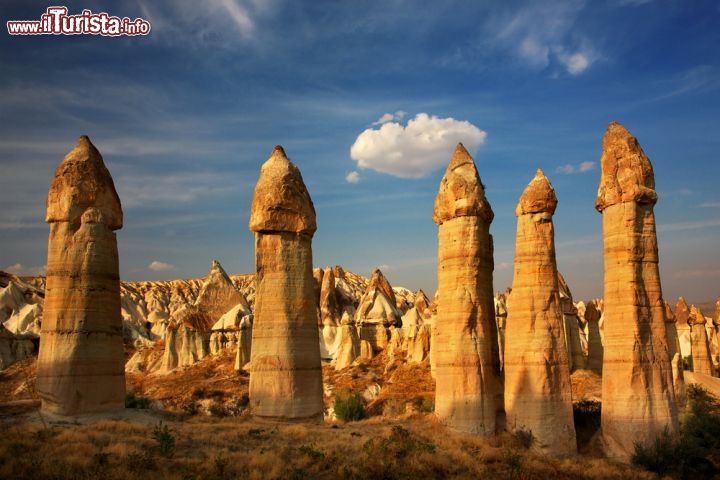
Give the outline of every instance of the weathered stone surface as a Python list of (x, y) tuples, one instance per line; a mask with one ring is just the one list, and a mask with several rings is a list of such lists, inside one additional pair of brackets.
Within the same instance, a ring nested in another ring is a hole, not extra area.
[(583, 343), (587, 343), (585, 336), (584, 329), (580, 325), (581, 321), (577, 309), (574, 304), (571, 292), (563, 276), (558, 271), (558, 284), (561, 307), (563, 314), (563, 329), (565, 336), (568, 353), (568, 357), (569, 367), (571, 372), (577, 369), (584, 369), (586, 366), (586, 361), (584, 356), (582, 347)]
[(498, 332), (498, 341), (500, 361), (500, 366), (503, 371), (504, 369), (504, 358), (505, 342), (507, 311), (506, 299), (508, 295), (500, 293), (497, 293), (494, 298), (495, 315)]
[(574, 322), (577, 338), (577, 319), (573, 317), (566, 323), (559, 293), (559, 279), (556, 264), (552, 216), (557, 204), (555, 192), (542, 171), (538, 170), (535, 176), (523, 193), (516, 209), (518, 218), (514, 277), (512, 291), (508, 297), (504, 362), (505, 382), (505, 408), (507, 416), (507, 427), (510, 431), (521, 430), (531, 431), (536, 441), (534, 447), (547, 454), (558, 456), (572, 455), (577, 452), (573, 415), (569, 363), (564, 324)]
[(339, 326), (343, 311), (337, 294), (335, 277), (333, 269), (328, 267), (322, 273), (321, 278), (319, 295), (320, 329), (320, 345), (321, 357), (325, 359), (333, 359), (337, 353), (340, 341)]
[(666, 301), (665, 305), (666, 313), (666, 335), (669, 351), (669, 356), (671, 360), (671, 364), (673, 379), (673, 384), (676, 400), (678, 407), (683, 407), (686, 403), (686, 390), (683, 367), (683, 360), (680, 351), (680, 346), (676, 326), (676, 318), (670, 306)]
[(602, 371), (604, 348), (602, 338), (602, 326), (604, 322), (602, 311), (602, 300), (595, 299), (587, 303), (584, 317), (586, 322), (588, 345), (588, 350), (587, 369), (591, 370), (601, 375)]
[[(174, 311), (167, 325), (165, 343), (165, 352), (160, 366), (166, 373), (178, 367), (192, 365), (213, 352), (218, 347), (227, 345), (227, 342), (222, 342), (222, 336), (212, 332), (227, 330), (237, 330), (237, 325), (242, 316), (251, 314), (248, 303), (244, 296), (235, 286), (218, 261), (213, 259), (210, 269), (201, 286), (194, 303), (181, 307)], [(230, 313), (234, 311), (234, 319)]]
[(665, 312), (658, 267), (658, 254), (653, 207), (657, 199), (651, 164), (634, 137), (618, 123), (610, 123), (604, 137), (601, 164), (601, 177), (596, 206), (603, 218), (604, 252), (604, 353), (602, 387), (602, 436), (607, 454), (613, 458), (628, 460), (636, 442), (648, 443), (668, 427), (671, 434), (678, 431), (678, 418), (665, 330)]
[(48, 193), (46, 221), (50, 224), (46, 293), (37, 371), (37, 390), (42, 402), (42, 410), (63, 415), (70, 415), (109, 411), (124, 408), (125, 388), (118, 250), (114, 231), (122, 227), (122, 208), (111, 177), (99, 152), (86, 136), (82, 136), (75, 147), (58, 166)]
[(316, 230), (316, 217), (313, 204), (299, 170), (286, 156), (281, 146), (276, 146), (267, 161), (262, 165), (258, 181), (256, 184), (252, 201), (249, 225), (250, 230), (257, 233), (265, 233), (288, 232), (308, 235), (312, 237)]
[(404, 347), (407, 353), (407, 361), (413, 363), (419, 363), (423, 361), (428, 357), (430, 349), (430, 327), (424, 324), (424, 313), (429, 307), (430, 302), (422, 290), (418, 290), (415, 295), (413, 306), (402, 317), (403, 338), (405, 343)]
[(360, 355), (361, 342), (352, 316), (346, 313), (342, 317), (338, 335), (339, 339), (337, 352), (335, 357), (334, 364), (336, 370), (340, 370), (349, 367)]
[(401, 324), (401, 314), (397, 307), (397, 299), (389, 282), (377, 267), (372, 273), (371, 280), (359, 302), (355, 315), (355, 322), (359, 329), (360, 339), (369, 342), (375, 354), (387, 348), (390, 334), (388, 327)]
[(248, 302), (242, 294), (233, 283), (221, 265), (218, 260), (213, 260), (210, 268), (196, 300), (195, 305), (206, 314), (215, 322), (235, 306), (240, 304), (248, 308)]
[(706, 329), (706, 320), (702, 312), (695, 305), (691, 305), (690, 310), (689, 322), (691, 329), (693, 372), (713, 376), (713, 369), (710, 354), (708, 337)]
[(675, 308), (676, 324), (680, 346), (681, 356), (684, 357), (692, 356), (692, 343), (690, 323), (690, 307), (682, 296), (677, 299)]
[(434, 324), (431, 346), (431, 363), (435, 364), (436, 391), (435, 412), (441, 422), (453, 428), (486, 436), (493, 435), (498, 427), (497, 419), (503, 408), (503, 390), (501, 378), (497, 327), (494, 316), (492, 273), (493, 269), (493, 242), (488, 229), (494, 215), (485, 197), (484, 189), (472, 158), (462, 145), (458, 144), (440, 185), (432, 218), (439, 225), (437, 317)]
[(313, 280), (311, 241), (316, 228), (315, 210), (299, 171), (286, 157), (281, 147), (276, 147), (261, 169), (252, 203), (249, 227), (255, 234), (255, 247), (257, 292), (255, 302), (249, 393), (253, 413), (258, 416), (280, 419), (301, 419), (321, 416), (323, 411), (323, 395), (317, 314), (317, 299)]

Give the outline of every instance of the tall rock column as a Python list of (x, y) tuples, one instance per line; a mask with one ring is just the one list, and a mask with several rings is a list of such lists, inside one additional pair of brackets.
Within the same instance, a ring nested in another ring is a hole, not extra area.
[[(511, 431), (523, 429), (531, 431), (536, 440), (535, 447), (547, 454), (561, 456), (571, 455), (577, 452), (572, 403), (569, 363), (564, 324), (565, 320), (559, 292), (552, 219), (557, 203), (555, 192), (542, 171), (538, 171), (524, 191), (516, 208), (516, 216), (518, 217), (514, 276), (512, 290), (508, 298), (504, 362), (505, 384), (505, 408), (507, 416), (507, 428)], [(577, 330), (577, 319), (571, 319)]]
[(683, 370), (683, 360), (680, 351), (680, 345), (676, 325), (676, 317), (668, 302), (665, 303), (666, 317), (666, 335), (671, 363), (674, 390), (677, 404), (679, 408), (684, 407), (686, 403), (686, 389)]
[(111, 177), (99, 152), (86, 136), (82, 136), (73, 150), (67, 154), (56, 170), (48, 195), (46, 222), (50, 224), (45, 303), (37, 370), (37, 389), (44, 411), (64, 415), (71, 415), (109, 411), (124, 408), (125, 385), (118, 252), (115, 231), (122, 227), (123, 215), (120, 202)]
[(690, 309), (690, 314), (688, 322), (691, 327), (692, 355), (693, 365), (693, 372), (709, 375), (713, 376), (713, 368), (710, 354), (709, 341), (706, 328), (706, 320), (702, 312), (693, 304)]
[(435, 410), (440, 421), (455, 429), (488, 436), (496, 432), (498, 414), (503, 408), (497, 326), (495, 322), (492, 278), (493, 266), (493, 244), (489, 229), (493, 214), (473, 160), (462, 144), (458, 144), (440, 185), (434, 206), (433, 219), (439, 227), (437, 317), (434, 325), (431, 346), (434, 353), (436, 388)]
[(626, 461), (633, 452), (635, 442), (649, 443), (668, 426), (670, 433), (678, 432), (678, 421), (669, 354), (665, 331), (665, 311), (658, 266), (658, 250), (653, 209), (657, 200), (652, 165), (635, 138), (619, 123), (610, 123), (604, 136), (601, 160), (601, 177), (596, 205), (603, 218), (604, 264), (604, 344), (601, 429), (607, 455)]
[(249, 227), (255, 234), (256, 280), (256, 293), (252, 339), (249, 397), (253, 413), (258, 416), (280, 419), (302, 419), (321, 416), (323, 411), (322, 381), (317, 319), (317, 301), (312, 269), (311, 241), (316, 228), (315, 209), (298, 168), (288, 160), (281, 146), (276, 146), (268, 159), (262, 166), (252, 202)]

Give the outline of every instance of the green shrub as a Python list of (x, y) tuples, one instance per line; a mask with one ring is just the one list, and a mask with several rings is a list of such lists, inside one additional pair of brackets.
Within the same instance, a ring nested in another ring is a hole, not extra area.
[(661, 475), (672, 475), (679, 478), (714, 478), (720, 471), (720, 401), (701, 386), (691, 383), (687, 388), (688, 403), (680, 422), (680, 433), (676, 436), (671, 435), (667, 427), (654, 441), (646, 445), (636, 444), (632, 460), (634, 464)]
[(677, 438), (671, 435), (666, 425), (662, 433), (656, 437), (654, 441), (647, 445), (639, 442), (634, 442), (634, 452), (631, 458), (631, 462), (635, 465), (662, 476), (671, 471), (676, 466), (677, 456), (679, 452)]
[(430, 413), (434, 412), (435, 408), (435, 401), (434, 396), (424, 396), (422, 399), (420, 407), (421, 412)]
[(152, 437), (157, 443), (156, 448), (161, 455), (167, 458), (172, 458), (175, 452), (175, 438), (168, 426), (161, 421), (153, 428)]
[(361, 394), (348, 391), (337, 393), (334, 404), (334, 410), (337, 418), (344, 422), (361, 420), (366, 417), (365, 402)]
[(150, 409), (151, 400), (149, 398), (141, 396), (135, 394), (134, 391), (131, 390), (126, 392), (125, 399), (125, 408), (142, 409)]
[(531, 430), (525, 429), (524, 427), (520, 427), (514, 431), (512, 435), (513, 439), (513, 443), (515, 447), (527, 450), (532, 447), (536, 440)]

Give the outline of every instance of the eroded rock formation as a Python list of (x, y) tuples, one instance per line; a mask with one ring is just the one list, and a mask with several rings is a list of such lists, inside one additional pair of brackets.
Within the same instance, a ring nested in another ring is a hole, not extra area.
[(653, 208), (657, 200), (652, 165), (635, 138), (619, 123), (610, 123), (604, 136), (601, 162), (601, 176), (596, 205), (603, 218), (604, 262), (604, 351), (602, 385), (602, 434), (606, 452), (610, 457), (627, 460), (633, 451), (635, 442), (649, 443), (667, 427), (672, 434), (678, 431), (678, 418), (665, 330), (665, 305), (663, 300), (658, 265), (658, 252)]
[(692, 355), (692, 344), (690, 322), (690, 307), (681, 295), (677, 300), (675, 308), (676, 323), (682, 358), (687, 357)]
[(706, 327), (706, 320), (702, 312), (693, 304), (690, 309), (689, 321), (691, 329), (692, 352), (693, 366), (693, 372), (709, 375), (713, 376), (713, 369), (710, 355), (709, 342)]
[(441, 422), (455, 429), (488, 436), (496, 432), (498, 415), (503, 408), (497, 326), (495, 322), (492, 277), (493, 267), (493, 245), (489, 227), (494, 215), (485, 197), (485, 191), (472, 158), (462, 144), (458, 144), (439, 187), (434, 206), (433, 219), (439, 227), (437, 316), (433, 330), (431, 363), (435, 364), (436, 391), (435, 412)]
[(323, 393), (318, 336), (316, 296), (313, 277), (311, 241), (316, 229), (315, 209), (298, 168), (288, 160), (281, 146), (276, 146), (261, 169), (252, 200), (249, 227), (255, 234), (256, 279), (257, 285), (253, 327), (249, 395), (254, 415), (282, 419), (301, 419), (321, 416), (323, 411)]
[(676, 326), (676, 317), (669, 304), (666, 301), (666, 335), (669, 351), (669, 355), (671, 362), (673, 380), (673, 384), (676, 400), (678, 407), (683, 407), (686, 403), (686, 390), (683, 369), (683, 360), (680, 351), (680, 346)]
[(46, 222), (50, 224), (44, 313), (37, 371), (37, 390), (42, 402), (42, 410), (63, 415), (71, 415), (109, 411), (124, 408), (125, 385), (118, 252), (115, 231), (122, 227), (123, 214), (113, 181), (99, 152), (86, 136), (82, 136), (75, 147), (58, 166), (48, 193)]
[(586, 305), (584, 318), (586, 322), (588, 345), (587, 369), (591, 370), (599, 374), (603, 373), (602, 372), (604, 347), (601, 332), (604, 321), (602, 311), (602, 300), (594, 299)]
[(583, 345), (587, 345), (587, 341), (584, 330), (584, 325), (581, 325), (581, 320), (576, 307), (574, 304), (571, 292), (563, 276), (558, 271), (558, 284), (561, 306), (564, 322), (564, 331), (568, 353), (568, 357), (569, 367), (571, 372), (578, 369), (584, 369), (586, 366), (586, 362), (583, 352)]
[(538, 170), (535, 176), (525, 189), (516, 208), (518, 218), (514, 275), (512, 289), (507, 301), (508, 307), (504, 361), (505, 383), (505, 408), (507, 416), (507, 428), (512, 431), (519, 430), (531, 431), (536, 440), (535, 447), (547, 454), (561, 456), (571, 455), (577, 452), (573, 414), (568, 354), (564, 324), (574, 323), (577, 338), (577, 318), (565, 319), (559, 291), (559, 281), (555, 256), (553, 217), (557, 202), (554, 190), (542, 171)]
[(355, 315), (355, 321), (360, 331), (360, 339), (366, 341), (372, 346), (373, 355), (383, 350), (387, 347), (390, 336), (389, 327), (401, 324), (401, 314), (397, 307), (397, 299), (389, 282), (379, 268), (375, 268), (372, 273), (370, 282), (364, 294), (360, 300)]

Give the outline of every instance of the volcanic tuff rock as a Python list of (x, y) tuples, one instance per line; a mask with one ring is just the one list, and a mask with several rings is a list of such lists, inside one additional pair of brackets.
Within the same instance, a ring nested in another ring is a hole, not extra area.
[(432, 218), (439, 225), (437, 317), (434, 324), (431, 346), (431, 364), (435, 364), (436, 392), (435, 411), (440, 421), (453, 428), (486, 436), (496, 433), (498, 416), (503, 408), (503, 389), (501, 380), (497, 325), (495, 321), (492, 278), (493, 264), (493, 246), (489, 228), (493, 213), (485, 197), (485, 191), (472, 158), (462, 144), (458, 144), (439, 187)]
[(112, 179), (99, 152), (86, 136), (82, 136), (73, 150), (67, 154), (56, 170), (48, 195), (46, 220), (50, 225), (46, 293), (37, 374), (37, 391), (42, 400), (42, 409), (53, 413), (68, 415), (107, 411), (123, 408), (125, 392), (124, 363), (117, 240), (114, 231), (122, 227), (123, 213)]
[(222, 330), (215, 327), (224, 314), (240, 305), (249, 313), (248, 302), (233, 283), (217, 260), (213, 260), (211, 267), (200, 288), (194, 303), (179, 308), (173, 313), (167, 326), (165, 341), (165, 352), (163, 356), (162, 369), (166, 371), (170, 371), (178, 367), (192, 365), (211, 353), (216, 348), (224, 346), (228, 342), (222, 342), (222, 336), (215, 335), (215, 348), (211, 346), (211, 338), (214, 330)]
[(713, 376), (713, 369), (710, 354), (708, 337), (706, 329), (706, 320), (702, 312), (693, 304), (690, 309), (689, 321), (691, 328), (693, 371), (694, 372)]
[(652, 441), (667, 427), (672, 435), (678, 430), (678, 418), (665, 330), (665, 306), (662, 296), (658, 266), (658, 254), (653, 207), (657, 199), (652, 168), (649, 160), (634, 137), (619, 123), (610, 123), (604, 136), (601, 162), (601, 176), (596, 206), (603, 219), (605, 310), (602, 391), (603, 404), (601, 422), (606, 452), (610, 457), (627, 460), (633, 451), (635, 442), (646, 443)]
[(559, 291), (559, 277), (556, 265), (552, 216), (558, 203), (554, 190), (542, 171), (538, 170), (520, 198), (516, 211), (518, 219), (514, 276), (512, 290), (507, 300), (508, 308), (504, 361), (505, 385), (505, 405), (508, 429), (512, 431), (523, 429), (531, 431), (536, 440), (535, 447), (547, 454), (565, 456), (577, 452), (573, 415), (569, 366), (564, 324), (574, 322), (577, 337), (577, 319), (571, 316), (571, 322), (565, 322)]
[(569, 367), (571, 372), (577, 369), (584, 369), (586, 365), (586, 361), (583, 352), (583, 344), (587, 350), (587, 340), (584, 330), (584, 326), (578, 314), (578, 310), (573, 302), (572, 294), (563, 276), (558, 271), (558, 284), (561, 307), (563, 314), (563, 330), (565, 335), (568, 354)]
[(677, 299), (675, 308), (676, 324), (682, 357), (692, 356), (692, 342), (690, 324), (690, 307), (682, 296)]
[(252, 342), (249, 395), (254, 414), (261, 417), (296, 419), (316, 417), (323, 413), (323, 394), (317, 319), (317, 299), (313, 279), (311, 241), (316, 228), (315, 210), (298, 168), (288, 160), (281, 146), (276, 146), (269, 158), (262, 166), (252, 199), (249, 227), (255, 234), (256, 279), (257, 285)]
[(369, 342), (374, 353), (384, 350), (388, 346), (389, 334), (388, 327), (401, 324), (401, 314), (397, 307), (397, 300), (392, 288), (379, 268), (373, 270), (370, 282), (355, 311), (355, 321), (358, 326), (361, 340)]
[(602, 332), (604, 320), (602, 311), (603, 307), (603, 300), (595, 299), (585, 305), (585, 311), (584, 318), (586, 323), (588, 344), (588, 348), (587, 369), (591, 370), (601, 375), (602, 371), (604, 349), (602, 337)]
[(680, 351), (680, 346), (676, 326), (676, 318), (670, 306), (666, 301), (665, 305), (666, 315), (666, 336), (668, 344), (670, 358), (673, 378), (673, 384), (676, 400), (678, 407), (683, 407), (686, 403), (686, 390), (683, 369), (683, 360)]

